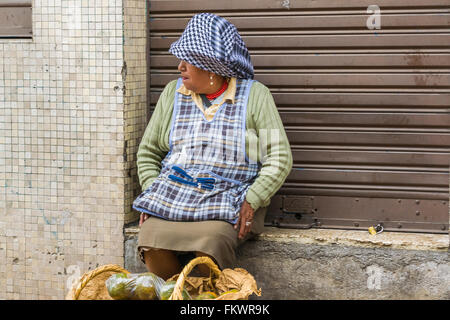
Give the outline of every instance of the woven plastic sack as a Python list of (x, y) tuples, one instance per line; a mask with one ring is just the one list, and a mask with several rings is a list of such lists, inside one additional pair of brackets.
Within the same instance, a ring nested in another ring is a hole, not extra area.
[[(199, 257), (190, 261), (183, 269), (181, 273), (173, 276), (167, 281), (177, 280), (172, 294), (168, 300), (183, 300), (182, 294), (182, 290), (186, 289), (191, 296), (195, 297), (205, 292), (215, 292), (218, 296), (212, 300), (247, 300), (252, 293), (261, 297), (261, 289), (258, 289), (255, 279), (249, 272), (242, 268), (228, 269), (220, 270), (216, 264), (208, 257)], [(199, 264), (207, 264), (211, 270), (210, 277), (188, 277), (194, 267)]]

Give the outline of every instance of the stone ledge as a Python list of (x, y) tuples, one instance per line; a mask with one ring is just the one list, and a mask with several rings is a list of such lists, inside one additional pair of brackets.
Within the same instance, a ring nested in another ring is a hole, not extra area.
[[(286, 299), (408, 299), (449, 299), (450, 267), (448, 260), (449, 235), (388, 232), (372, 235), (365, 231), (326, 229), (317, 229), (299, 230), (268, 227), (255, 241), (247, 241), (237, 251), (238, 263), (235, 267), (241, 267), (249, 271), (255, 278), (263, 294), (261, 298), (281, 300)], [(128, 226), (125, 231), (125, 268), (132, 272), (146, 272), (145, 266), (136, 256), (137, 235), (140, 229), (136, 226)]]
[[(413, 250), (422, 250), (445, 251), (449, 250), (449, 234), (443, 234), (406, 233), (398, 232), (384, 232), (374, 235), (369, 234), (368, 231), (333, 229), (318, 229), (314, 228), (308, 229), (287, 229), (271, 227), (266, 227), (266, 230), (255, 239), (256, 241), (261, 240), (280, 242), (295, 242), (301, 244), (311, 244), (355, 246), (368, 248), (373, 247), (386, 247), (398, 249)], [(126, 237), (137, 235), (139, 231), (138, 225), (126, 227), (124, 231)]]
[(397, 232), (383, 232), (372, 236), (368, 231), (333, 229), (315, 229), (315, 228), (303, 230), (268, 227), (265, 232), (258, 236), (258, 239), (272, 241), (289, 242), (293, 242), (304, 244), (334, 244), (350, 246), (369, 247), (388, 247), (397, 249), (418, 250), (430, 250), (445, 251), (449, 249), (449, 238), (448, 234), (405, 233)]

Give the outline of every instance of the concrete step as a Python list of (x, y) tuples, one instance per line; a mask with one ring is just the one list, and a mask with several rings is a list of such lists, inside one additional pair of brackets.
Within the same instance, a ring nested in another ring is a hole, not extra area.
[[(266, 228), (266, 231), (254, 240), (244, 243), (238, 250), (238, 266), (248, 270), (255, 278), (262, 291), (262, 299), (439, 299), (449, 300), (450, 270), (448, 253), (449, 245), (449, 236), (444, 234), (428, 234), (384, 232), (373, 236), (364, 231), (323, 229), (294, 230), (290, 229)], [(140, 229), (136, 226), (125, 228), (125, 268), (132, 272), (146, 272), (145, 266), (138, 258), (136, 252), (137, 235)]]

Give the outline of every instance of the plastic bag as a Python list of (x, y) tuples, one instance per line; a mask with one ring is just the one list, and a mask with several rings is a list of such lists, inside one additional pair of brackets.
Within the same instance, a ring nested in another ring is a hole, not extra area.
[[(167, 281), (162, 287), (161, 289), (160, 300), (168, 300), (169, 298), (172, 294), (175, 287), (176, 281)], [(192, 300), (192, 298), (185, 288), (182, 292), (183, 300)]]
[(165, 282), (163, 279), (152, 273), (148, 272), (147, 273), (133, 274), (117, 273), (108, 278), (105, 282), (106, 287), (110, 296), (115, 300), (156, 300), (160, 298), (161, 289)]

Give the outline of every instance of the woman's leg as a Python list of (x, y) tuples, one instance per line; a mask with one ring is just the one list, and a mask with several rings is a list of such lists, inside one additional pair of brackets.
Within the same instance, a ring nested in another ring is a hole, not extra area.
[[(208, 265), (204, 264), (200, 264), (196, 266), (198, 271), (199, 272), (201, 277), (209, 277), (210, 275), (210, 269)], [(195, 252), (196, 257), (200, 257), (204, 256), (208, 257), (217, 264), (216, 260), (211, 256), (205, 253), (197, 251), (198, 252)]]
[(166, 280), (171, 277), (175, 274), (180, 273), (182, 269), (177, 257), (173, 251), (164, 249), (151, 249), (147, 251), (144, 251), (144, 258), (146, 266), (149, 271)]

